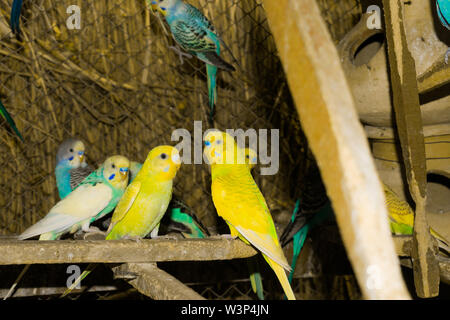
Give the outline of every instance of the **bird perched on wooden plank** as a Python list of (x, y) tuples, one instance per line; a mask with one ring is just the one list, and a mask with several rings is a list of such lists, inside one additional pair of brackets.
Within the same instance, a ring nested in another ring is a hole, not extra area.
[(210, 111), (210, 119), (213, 119), (214, 109), (217, 98), (216, 78), (218, 68), (229, 71), (234, 71), (235, 69), (232, 65), (220, 58), (221, 44), (224, 44), (220, 38), (211, 22), (195, 7), (181, 0), (151, 0), (151, 6), (153, 11), (159, 11), (165, 18), (168, 24), (174, 39), (182, 49), (195, 56), (206, 64), (208, 84), (208, 91)]
[(232, 237), (238, 237), (247, 244), (251, 244), (261, 251), (263, 256), (277, 276), (288, 299), (294, 300), (295, 296), (289, 283), (285, 270), (291, 270), (279, 243), (274, 223), (264, 197), (253, 179), (249, 169), (249, 165), (245, 162), (245, 151), (238, 147), (232, 136), (220, 131), (210, 131), (206, 136), (204, 154), (210, 164), (212, 181), (211, 188), (213, 201), (219, 215), (223, 218), (230, 228)]
[[(108, 229), (106, 232), (106, 240), (132, 239), (137, 240), (144, 238), (147, 234), (151, 233), (152, 237), (156, 237), (158, 232), (160, 222), (167, 209), (172, 195), (173, 185), (173, 181), (181, 164), (181, 160), (178, 150), (171, 146), (164, 145), (153, 148), (149, 153), (141, 169), (136, 176), (131, 184), (127, 187), (114, 212)], [(78, 284), (82, 280), (96, 267), (91, 263), (76, 281), (63, 293), (62, 298), (72, 291)]]
[[(128, 159), (118, 155), (107, 158), (103, 164), (95, 171), (85, 178), (81, 184), (77, 187), (68, 195), (54, 206), (45, 217), (27, 229), (20, 235), (18, 236), (18, 240), (24, 240), (35, 236), (40, 235), (39, 240), (57, 240), (63, 234), (67, 232), (74, 233), (80, 228), (86, 232), (92, 231), (89, 227), (92, 222), (101, 218), (113, 210), (122, 196), (128, 183), (128, 174), (130, 163)], [(5, 299), (11, 295), (14, 289), (25, 273), (31, 265), (27, 265), (21, 272), (6, 296)]]

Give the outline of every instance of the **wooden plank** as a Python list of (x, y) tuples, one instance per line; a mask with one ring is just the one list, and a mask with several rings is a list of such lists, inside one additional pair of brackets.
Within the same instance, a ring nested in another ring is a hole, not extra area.
[(433, 65), (425, 72), (417, 78), (419, 93), (422, 94), (428, 92), (450, 83), (450, 64), (445, 63), (444, 59), (440, 59), (442, 60)]
[(399, 262), (395, 251), (388, 224), (387, 211), (384, 201), (384, 196), (367, 140), (355, 109), (353, 99), (342, 68), (338, 54), (322, 18), (316, 2), (309, 0), (264, 0), (263, 2), (268, 20), (299, 116), (310, 146), (316, 158), (329, 196), (331, 200), (346, 250), (365, 298), (372, 299), (406, 299), (410, 298), (401, 274)]
[(412, 254), (414, 265), (414, 278), (417, 295), (421, 297), (433, 297), (439, 295), (439, 266), (436, 260), (425, 212), (426, 196), (426, 169), (425, 148), (419, 98), (418, 86), (416, 76), (415, 63), (407, 44), (403, 21), (403, 2), (399, 0), (383, 0), (385, 15), (386, 33), (388, 48), (388, 52), (395, 118), (410, 192), (413, 199), (416, 204), (413, 247)]
[(155, 300), (206, 300), (202, 296), (166, 272), (158, 268), (155, 264), (149, 263), (127, 263), (113, 269), (114, 273), (120, 277), (123, 277), (127, 274), (134, 278), (128, 281), (130, 285), (137, 289), (141, 293)]
[(239, 240), (235, 240), (215, 238), (207, 239), (145, 239), (138, 242), (131, 240), (87, 240), (39, 241), (35, 240), (27, 241), (0, 241), (0, 265), (25, 264), (80, 263), (88, 263), (92, 262), (105, 263), (140, 262), (173, 261), (193, 261), (216, 260), (226, 260), (238, 258), (246, 258), (257, 254), (256, 250)]

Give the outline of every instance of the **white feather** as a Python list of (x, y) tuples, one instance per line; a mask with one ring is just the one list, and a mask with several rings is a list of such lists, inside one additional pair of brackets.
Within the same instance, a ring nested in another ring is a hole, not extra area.
[(45, 217), (22, 233), (17, 239), (21, 240), (25, 239), (49, 232), (60, 232), (65, 231), (73, 226), (73, 225), (89, 218), (93, 218), (105, 208), (112, 199), (112, 190), (107, 186), (101, 183), (94, 185), (84, 185), (77, 188), (65, 198), (56, 204)]

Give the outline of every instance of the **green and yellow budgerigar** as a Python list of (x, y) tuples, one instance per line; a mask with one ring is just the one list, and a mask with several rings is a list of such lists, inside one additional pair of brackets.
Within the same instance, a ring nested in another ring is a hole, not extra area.
[[(114, 211), (109, 228), (106, 232), (106, 240), (135, 239), (139, 239), (144, 238), (150, 232), (152, 237), (156, 237), (159, 227), (159, 223), (167, 209), (172, 196), (173, 181), (181, 164), (181, 159), (178, 150), (171, 146), (164, 145), (156, 147), (150, 151), (140, 170), (132, 182), (126, 189), (123, 195)], [(94, 269), (94, 265), (89, 265), (82, 274), (63, 295), (64, 296), (71, 292), (78, 284), (82, 280)]]
[[(39, 240), (56, 240), (63, 234), (68, 232), (73, 233), (81, 229), (86, 232), (91, 231), (90, 224), (94, 221), (101, 218), (112, 211), (122, 196), (128, 183), (128, 174), (130, 163), (126, 157), (116, 155), (106, 159), (104, 163), (87, 177), (68, 195), (54, 206), (45, 217), (24, 231), (17, 239), (22, 240), (30, 238), (40, 235)], [(14, 289), (29, 267), (27, 264), (20, 274), (9, 291), (5, 299), (10, 296)]]
[(223, 218), (230, 228), (232, 237), (238, 237), (245, 242), (254, 246), (261, 251), (263, 256), (277, 276), (288, 299), (295, 300), (295, 296), (289, 283), (285, 270), (291, 270), (280, 245), (273, 220), (264, 197), (252, 177), (249, 164), (245, 162), (245, 150), (238, 147), (232, 136), (220, 131), (210, 131), (206, 136), (204, 154), (210, 164), (212, 180), (211, 188), (213, 201), (219, 215)]
[[(395, 192), (383, 183), (385, 198), (389, 216), (389, 221), (391, 232), (396, 235), (412, 235), (414, 226), (414, 213), (412, 209), (407, 202), (399, 198)], [(440, 248), (450, 253), (450, 248), (448, 240), (434, 230), (430, 226), (430, 232), (433, 237), (437, 240)]]

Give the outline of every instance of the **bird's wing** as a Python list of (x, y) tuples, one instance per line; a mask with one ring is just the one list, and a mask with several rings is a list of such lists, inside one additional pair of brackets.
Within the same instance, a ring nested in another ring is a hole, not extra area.
[(135, 181), (128, 186), (118, 204), (113, 214), (110, 225), (106, 233), (108, 234), (117, 223), (124, 218), (126, 214), (129, 210), (133, 204), (139, 193), (141, 188), (141, 182)]
[(231, 184), (226, 176), (220, 177), (213, 180), (212, 189), (213, 200), (219, 215), (223, 217), (226, 222), (230, 224), (248, 241), (258, 249), (287, 270), (291, 269), (279, 244), (274, 223), (264, 198), (249, 172), (248, 176), (244, 171), (243, 176), (231, 178)]
[(83, 167), (85, 168), (79, 167), (80, 168), (70, 170), (70, 185), (72, 190), (76, 188), (83, 180), (91, 174), (94, 170), (91, 166), (87, 165), (89, 166)]
[(19, 236), (19, 239), (25, 239), (49, 232), (62, 232), (76, 224), (86, 219), (94, 217), (106, 207), (112, 198), (112, 192), (111, 188), (102, 183), (98, 183), (94, 185), (83, 185), (79, 187), (62, 200), (56, 204), (44, 218), (29, 228)]
[(193, 20), (185, 21), (187, 20), (175, 20), (171, 26), (172, 34), (176, 41), (180, 44), (182, 48), (189, 52), (210, 52), (208, 51), (216, 52), (217, 44), (211, 36), (211, 33), (206, 29), (202, 27)]

